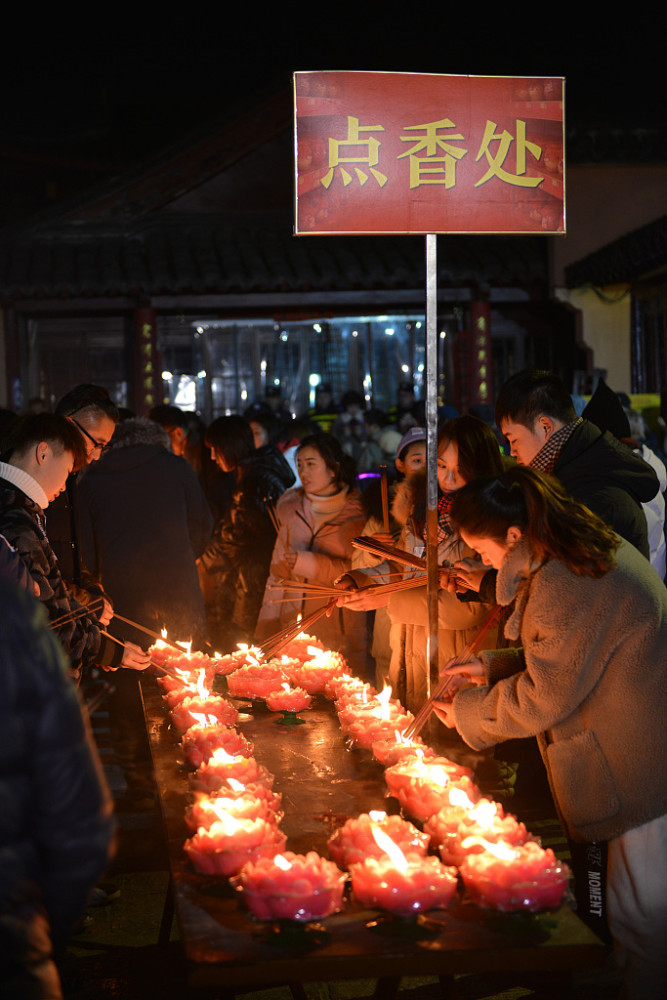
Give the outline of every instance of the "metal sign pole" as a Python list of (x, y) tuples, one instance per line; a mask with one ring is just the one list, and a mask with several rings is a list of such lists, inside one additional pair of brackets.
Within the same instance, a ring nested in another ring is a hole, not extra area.
[(427, 502), (426, 535), (428, 630), (427, 655), (428, 666), (427, 681), (427, 695), (430, 696), (432, 687), (438, 680), (438, 536), (437, 506), (438, 502), (437, 469), (437, 426), (438, 422), (437, 401), (437, 252), (436, 234), (427, 234), (425, 238), (426, 244), (426, 386)]

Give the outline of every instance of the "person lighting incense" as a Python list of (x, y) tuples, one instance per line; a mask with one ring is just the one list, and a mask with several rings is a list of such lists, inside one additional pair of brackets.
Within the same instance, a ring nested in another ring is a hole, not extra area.
[(522, 647), (484, 652), (466, 664), (451, 667), (450, 674), (463, 683), (450, 702), (435, 708), (444, 725), (455, 728), (472, 749), (481, 750), (506, 739), (537, 736), (558, 811), (570, 838), (576, 842), (607, 842), (608, 854), (606, 886), (608, 920), (624, 979), (624, 996), (634, 1000), (662, 999), (667, 975), (667, 907), (663, 890), (667, 879), (667, 751), (663, 723), (667, 702), (667, 589), (644, 557), (588, 509), (569, 498), (556, 480), (528, 468), (516, 467), (497, 477), (477, 480), (463, 488), (451, 507), (451, 519), (464, 541), (498, 572), (496, 590), (498, 602), (513, 607), (504, 632)]

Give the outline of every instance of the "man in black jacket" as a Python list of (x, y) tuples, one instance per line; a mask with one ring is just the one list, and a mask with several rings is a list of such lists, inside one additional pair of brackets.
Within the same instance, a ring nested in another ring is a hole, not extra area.
[(0, 578), (0, 733), (0, 800), (4, 804), (0, 812), (0, 995), (15, 1000), (57, 1000), (62, 994), (52, 952), (62, 947), (83, 909), (90, 892), (109, 861), (113, 835), (110, 797), (73, 684), (69, 680), (62, 650), (46, 625), (43, 609), (32, 596)]
[(144, 670), (150, 659), (137, 645), (113, 643), (102, 634), (94, 615), (84, 613), (85, 609), (72, 597), (65, 584), (46, 532), (44, 513), (50, 502), (63, 491), (68, 475), (86, 459), (80, 433), (65, 417), (45, 413), (25, 416), (14, 425), (6, 440), (5, 461), (0, 461), (0, 531), (17, 552), (37, 586), (39, 599), (43, 603), (57, 635), (69, 657), (73, 676), (79, 678), (83, 668), (99, 664), (112, 667), (122, 666)]
[(648, 560), (649, 552), (646, 522), (641, 504), (652, 500), (659, 488), (658, 480), (652, 468), (613, 437), (586, 420), (577, 417), (569, 394), (559, 378), (551, 372), (527, 369), (507, 379), (500, 391), (496, 403), (496, 423), (509, 442), (511, 453), (519, 463), (556, 477), (574, 499), (584, 504), (600, 516), (622, 537), (633, 544)]

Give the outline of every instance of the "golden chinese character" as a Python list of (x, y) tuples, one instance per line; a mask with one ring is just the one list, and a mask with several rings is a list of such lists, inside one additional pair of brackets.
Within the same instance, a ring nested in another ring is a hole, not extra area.
[(152, 331), (152, 325), (148, 323), (142, 324), (142, 331), (141, 331), (143, 339), (150, 339)]
[[(495, 176), (502, 181), (515, 186), (535, 188), (545, 179), (541, 177), (530, 177), (524, 176), (526, 169), (526, 149), (538, 161), (541, 156), (542, 150), (540, 146), (526, 139), (526, 123), (521, 120), (517, 120), (515, 153), (516, 157), (516, 174), (511, 174), (503, 169), (504, 162), (509, 152), (511, 144), (515, 141), (513, 136), (505, 129), (501, 134), (495, 134), (496, 123), (487, 121), (480, 149), (476, 157), (476, 162), (485, 155), (489, 166), (487, 171), (481, 179), (475, 183), (476, 188)], [(500, 143), (494, 156), (490, 149), (490, 144), (495, 141)]]
[[(346, 140), (336, 140), (329, 137), (329, 169), (321, 180), (321, 184), (328, 189), (333, 179), (336, 168), (340, 170), (344, 186), (348, 186), (352, 181), (352, 175), (340, 164), (347, 163), (360, 163), (368, 166), (370, 173), (382, 188), (387, 181), (387, 177), (381, 172), (374, 168), (378, 165), (380, 142), (372, 136), (367, 139), (360, 138), (360, 132), (384, 131), (384, 127), (380, 125), (370, 126), (360, 126), (358, 117), (348, 116), (348, 136)], [(341, 147), (356, 146), (366, 149), (365, 155), (355, 156), (340, 156)], [(353, 167), (361, 186), (367, 182), (369, 178), (367, 173), (358, 167)]]
[[(417, 140), (411, 148), (396, 158), (400, 159), (409, 156), (410, 172), (410, 189), (415, 188), (423, 184), (443, 184), (447, 190), (456, 184), (455, 170), (457, 161), (467, 154), (467, 150), (451, 145), (449, 140), (454, 139), (460, 140), (464, 138), (460, 133), (444, 136), (436, 134), (438, 129), (451, 128), (455, 127), (450, 119), (445, 118), (439, 121), (424, 124), (404, 127), (406, 131), (425, 130), (425, 135)], [(401, 141), (414, 141), (414, 136), (400, 136)], [(419, 157), (415, 154), (425, 150), (426, 156)], [(439, 149), (444, 155), (436, 155)]]

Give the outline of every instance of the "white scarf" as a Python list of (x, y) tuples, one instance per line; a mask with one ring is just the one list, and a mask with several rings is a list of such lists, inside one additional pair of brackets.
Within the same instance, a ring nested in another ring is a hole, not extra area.
[(43, 510), (48, 507), (49, 500), (40, 484), (29, 474), (16, 466), (2, 462), (0, 462), (0, 476), (17, 487), (32, 500)]

